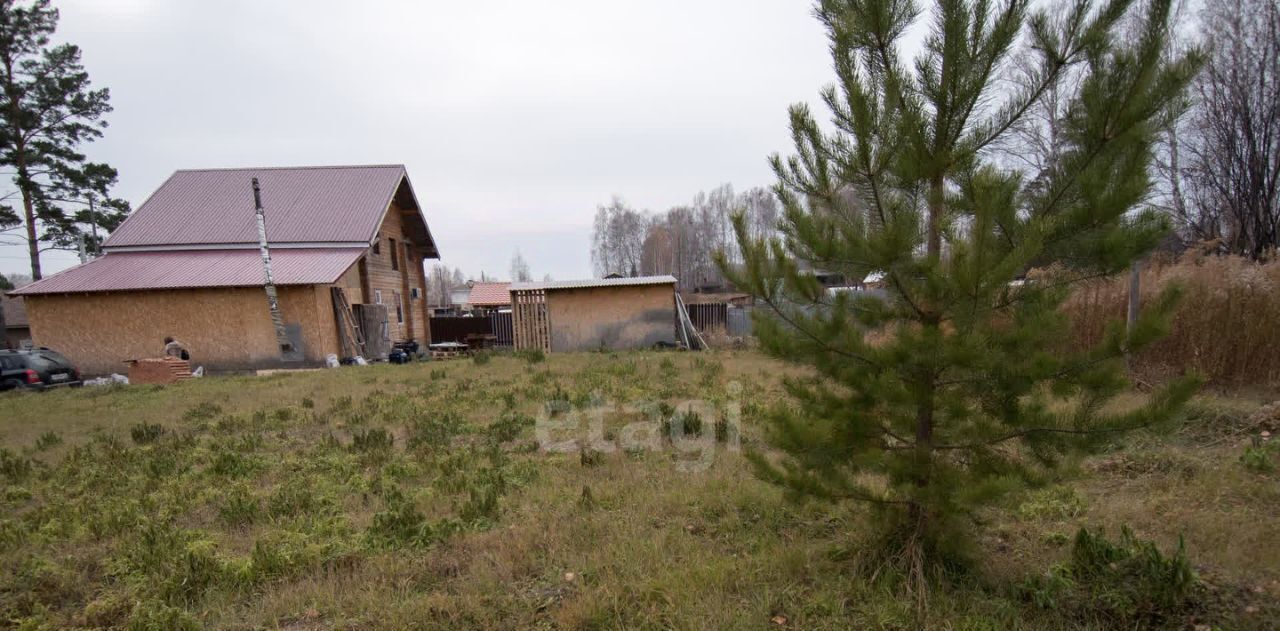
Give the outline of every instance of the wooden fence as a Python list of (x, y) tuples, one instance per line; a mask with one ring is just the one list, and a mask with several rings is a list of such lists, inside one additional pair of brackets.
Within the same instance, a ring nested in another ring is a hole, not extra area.
[(516, 350), (539, 349), (545, 352), (551, 352), (550, 333), (545, 290), (529, 289), (527, 290), (511, 290), (513, 318), (513, 342)]
[(492, 321), (487, 317), (472, 317), (446, 316), (430, 318), (431, 343), (435, 344), (449, 342), (466, 343), (467, 336), (473, 334), (493, 334)]
[(727, 319), (728, 305), (724, 303), (709, 303), (705, 304), (686, 304), (690, 319), (697, 330), (702, 333), (715, 332), (724, 332), (727, 327)]

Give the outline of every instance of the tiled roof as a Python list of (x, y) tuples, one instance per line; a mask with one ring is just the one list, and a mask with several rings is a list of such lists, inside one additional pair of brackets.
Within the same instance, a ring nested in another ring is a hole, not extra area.
[(490, 306), (511, 305), (510, 289), (512, 282), (477, 282), (472, 284), (467, 303), (474, 306)]
[[(26, 295), (189, 288), (263, 286), (264, 273), (260, 252), (255, 249), (124, 252), (111, 253), (10, 292), (15, 295)], [(364, 248), (277, 249), (271, 252), (273, 279), (276, 285), (297, 285), (326, 284), (334, 282), (364, 254)]]
[(251, 180), (259, 179), (269, 241), (274, 244), (312, 244), (318, 247), (341, 243), (370, 242), (375, 236), (385, 212), (407, 177), (403, 165), (181, 170), (174, 173), (103, 243), (106, 250), (193, 246), (257, 245), (258, 237)]
[(581, 280), (557, 281), (527, 283), (515, 283), (510, 286), (511, 291), (524, 290), (550, 290), (607, 287), (655, 285), (664, 284), (674, 284), (678, 281), (674, 276), (664, 275), (626, 278), (591, 279)]

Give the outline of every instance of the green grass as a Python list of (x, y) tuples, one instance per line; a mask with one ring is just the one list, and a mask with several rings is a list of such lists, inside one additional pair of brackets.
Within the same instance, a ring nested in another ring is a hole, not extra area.
[[(593, 353), (456, 361), (197, 380), (173, 387), (123, 386), (0, 396), (0, 627), (180, 629), (481, 628), (767, 628), (906, 629), (919, 628), (913, 603), (861, 562), (869, 516), (860, 506), (789, 503), (779, 490), (754, 478), (736, 445), (761, 448), (752, 415), (784, 400), (779, 377), (797, 370), (744, 353)], [(1130, 436), (1099, 457), (1080, 462), (1054, 485), (1020, 494), (978, 517), (985, 564), (968, 582), (935, 590), (925, 626), (938, 629), (1108, 628), (1116, 625), (1115, 610), (1069, 605), (1097, 598), (1142, 603), (1126, 573), (1074, 588), (1065, 581), (1098, 574), (1071, 566), (1080, 527), (1115, 538), (1126, 525), (1144, 542), (1083, 539), (1108, 554), (1137, 555), (1159, 570), (1184, 538), (1186, 557), (1203, 583), (1195, 603), (1170, 618), (1146, 615), (1139, 624), (1267, 629), (1280, 623), (1280, 550), (1274, 532), (1280, 505), (1279, 453), (1259, 437), (1258, 401), (1203, 398), (1176, 431)], [(565, 422), (584, 409), (602, 420), (593, 444), (553, 453), (538, 449), (536, 418)]]

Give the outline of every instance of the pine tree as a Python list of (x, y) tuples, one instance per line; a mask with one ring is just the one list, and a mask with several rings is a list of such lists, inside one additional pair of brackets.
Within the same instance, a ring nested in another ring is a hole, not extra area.
[(82, 143), (100, 137), (106, 124), (101, 118), (111, 110), (108, 89), (93, 90), (80, 59), (80, 50), (72, 44), (49, 45), (60, 15), (47, 0), (37, 0), (31, 4), (0, 0), (0, 166), (11, 168), (22, 205), (20, 213), (10, 206), (0, 206), (0, 230), (23, 227), (34, 280), (42, 278), (40, 260), (41, 244), (60, 249), (75, 249), (84, 238), (88, 249), (96, 251), (101, 238), (120, 223), (128, 211), (128, 204), (107, 194), (117, 177), (116, 171), (105, 164), (88, 163), (78, 149)]
[[(911, 63), (904, 60), (903, 34), (922, 16), (912, 0), (820, 0), (815, 11), (830, 39), (838, 84), (823, 91), (835, 131), (823, 131), (805, 105), (792, 106), (790, 120), (797, 156), (771, 158), (783, 211), (779, 237), (753, 240), (742, 216), (735, 221), (743, 262), (731, 265), (719, 257), (726, 276), (770, 306), (755, 321), (762, 347), (771, 355), (814, 368), (816, 376), (786, 381), (795, 404), (768, 413), (768, 439), (777, 451), (750, 454), (759, 474), (801, 497), (863, 501), (884, 513), (884, 560), (892, 560), (919, 595), (931, 579), (970, 560), (974, 512), (1004, 493), (1042, 481), (1066, 455), (1172, 416), (1197, 387), (1193, 378), (1175, 380), (1134, 409), (1107, 405), (1129, 386), (1122, 357), (1161, 336), (1177, 292), (1162, 294), (1129, 332), (1118, 322), (1099, 348), (1074, 348), (1060, 305), (1079, 282), (1121, 272), (1155, 245), (1169, 227), (1164, 217), (1145, 207), (1153, 140), (1200, 64), (1200, 53), (1162, 57), (1169, 29), (1170, 1), (1078, 0), (1056, 10), (1032, 11), (1029, 0), (937, 0), (923, 50)], [(1070, 91), (1053, 157), (1039, 173), (1019, 170), (997, 150), (1049, 88)], [(883, 278), (884, 292), (832, 292), (820, 285), (812, 268), (859, 280), (873, 273)]]

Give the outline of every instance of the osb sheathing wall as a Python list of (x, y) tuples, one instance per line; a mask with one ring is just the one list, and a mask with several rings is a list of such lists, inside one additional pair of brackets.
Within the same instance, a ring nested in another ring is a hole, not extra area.
[[(194, 366), (205, 366), (207, 370), (244, 370), (282, 365), (262, 288), (212, 288), (203, 289), (27, 296), (27, 307), (34, 344), (53, 348), (68, 356), (86, 374), (105, 374), (125, 371), (125, 359), (160, 356), (165, 336), (174, 336), (188, 347)], [(321, 364), (326, 354), (339, 352), (328, 286), (291, 286), (278, 288), (284, 323), (301, 325), (307, 365)]]
[(674, 285), (632, 286), (548, 290), (546, 299), (551, 333), (551, 350), (555, 352), (597, 350), (602, 348), (615, 349), (647, 348), (659, 343), (675, 343)]

